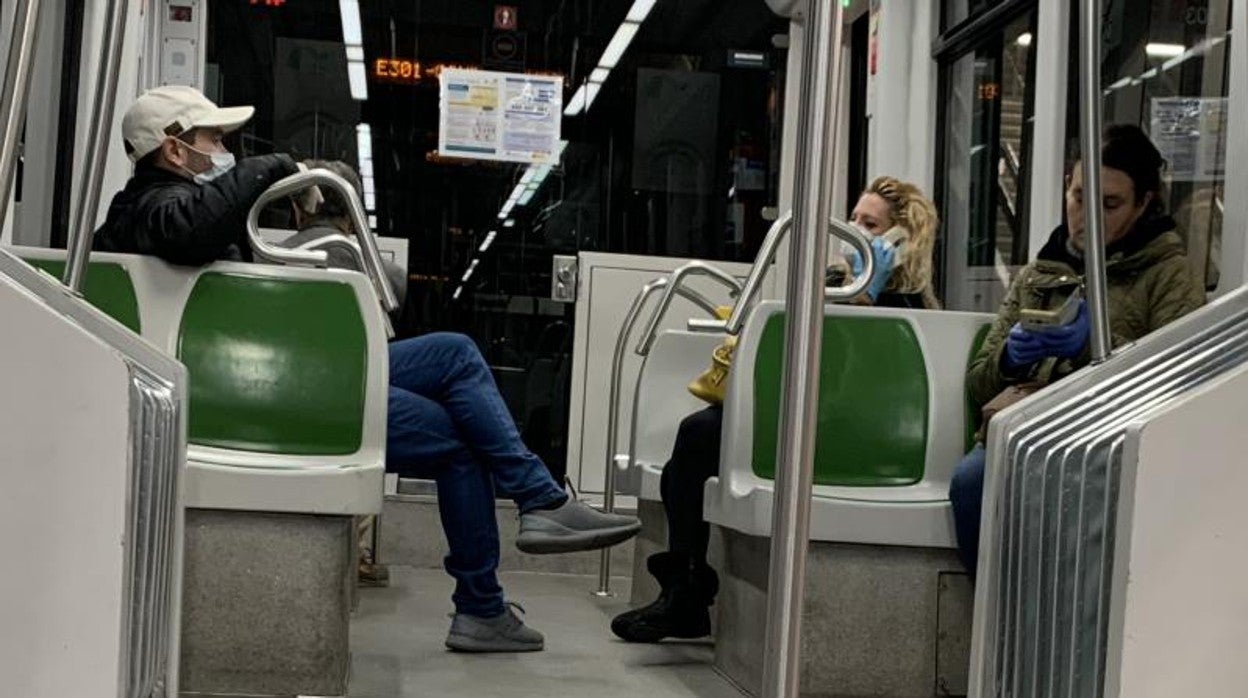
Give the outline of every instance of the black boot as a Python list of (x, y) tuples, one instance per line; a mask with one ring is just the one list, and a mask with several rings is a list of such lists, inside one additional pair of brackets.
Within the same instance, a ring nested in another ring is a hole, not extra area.
[(686, 555), (666, 552), (653, 555), (647, 559), (647, 568), (660, 584), (662, 589), (659, 598), (647, 606), (621, 614), (612, 621), (611, 628), (618, 637), (631, 642), (657, 642), (667, 637), (687, 639), (709, 636), (711, 630), (709, 609), (718, 590), (717, 573), (704, 563), (695, 563)]

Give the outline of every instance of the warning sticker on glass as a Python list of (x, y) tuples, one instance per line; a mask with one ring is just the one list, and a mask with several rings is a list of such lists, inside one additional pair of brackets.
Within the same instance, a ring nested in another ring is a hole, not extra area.
[(563, 88), (562, 78), (475, 70), (447, 69), (440, 74), (440, 115), (439, 154), (443, 156), (526, 163), (548, 163), (556, 161), (560, 139)]
[(1151, 99), (1151, 137), (1168, 164), (1167, 174), (1174, 181), (1216, 181), (1225, 177), (1225, 161), (1228, 102), (1227, 98), (1169, 97)]

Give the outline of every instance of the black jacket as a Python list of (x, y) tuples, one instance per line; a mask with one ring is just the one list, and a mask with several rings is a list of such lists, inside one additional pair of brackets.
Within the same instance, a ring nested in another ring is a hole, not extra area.
[(251, 207), (263, 192), (280, 179), (298, 171), (295, 163), (288, 155), (276, 154), (241, 159), (233, 169), (211, 182), (202, 185), (179, 175), (156, 167), (139, 167), (124, 189), (113, 198), (104, 224), (94, 235), (93, 249), (104, 251), (155, 255), (173, 264), (200, 265), (223, 259), (251, 260), (246, 231), (246, 219)]

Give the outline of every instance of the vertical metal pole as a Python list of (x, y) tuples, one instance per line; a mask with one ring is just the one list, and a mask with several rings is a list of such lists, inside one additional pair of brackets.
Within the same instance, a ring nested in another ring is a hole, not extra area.
[(1107, 360), (1112, 350), (1107, 295), (1105, 240), (1101, 174), (1102, 114), (1101, 69), (1101, 3), (1097, 0), (1083, 0), (1080, 5), (1081, 12), (1079, 37), (1080, 43), (1080, 124), (1081, 158), (1084, 180), (1085, 250), (1086, 284), (1091, 326), (1091, 352), (1094, 364)]
[(6, 220), (18, 162), (18, 142), (24, 129), (28, 90), (34, 60), (35, 38), (39, 20), (40, 0), (19, 0), (14, 17), (13, 29), (0, 96), (0, 228)]
[(94, 98), (88, 123), (87, 157), (83, 163), (83, 177), (78, 190), (77, 206), (72, 213), (68, 242), (67, 261), (63, 281), (71, 290), (80, 293), (85, 276), (92, 240), (94, 223), (107, 160), (109, 133), (112, 127), (128, 8), (131, 3), (127, 0), (109, 0), (102, 46), (103, 52), (97, 74)]
[[(615, 510), (615, 458), (618, 441), (619, 399), (624, 359), (626, 352), (628, 339), (648, 298), (657, 291), (667, 286), (667, 279), (657, 279), (645, 285), (638, 293), (628, 311), (618, 334), (613, 356), (609, 390), (606, 466), (604, 484), (604, 510), (609, 513)], [(601, 549), (598, 585), (594, 595), (601, 597), (613, 596), (610, 587), (611, 563), (611, 547)]]
[(790, 238), (790, 276), (786, 294), (787, 316), (783, 401), (781, 410), (773, 518), (763, 695), (769, 698), (790, 698), (799, 695), (801, 618), (804, 594), (814, 457), (824, 297), (823, 268), (828, 240), (824, 230), (832, 209), (831, 187), (837, 149), (834, 141), (839, 113), (843, 7), (840, 0), (809, 0), (801, 17), (803, 44), (800, 104), (796, 127), (797, 135), (793, 234)]

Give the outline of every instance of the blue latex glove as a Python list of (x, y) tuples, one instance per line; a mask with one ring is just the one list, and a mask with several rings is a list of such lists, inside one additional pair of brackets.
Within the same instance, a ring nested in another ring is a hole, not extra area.
[(1086, 302), (1081, 299), (1078, 314), (1072, 322), (1066, 325), (1045, 329), (1044, 331), (1036, 333), (1046, 349), (1048, 355), (1068, 359), (1075, 359), (1081, 355), (1088, 342), (1090, 333), (1090, 322)]
[(1072, 322), (1066, 325), (1040, 330), (1031, 330), (1017, 324), (1011, 330), (1007, 338), (1004, 355), (1005, 367), (1010, 370), (1018, 370), (1049, 357), (1073, 359), (1081, 355), (1089, 339), (1090, 327), (1086, 302), (1081, 300), (1078, 314)]
[[(872, 277), (867, 289), (868, 296), (874, 303), (887, 286), (896, 262), (897, 249), (882, 237), (874, 237), (871, 241), (872, 254), (875, 265)], [(850, 258), (852, 272), (856, 279), (864, 273), (864, 264), (856, 249), (851, 249)]]
[(1003, 357), (1005, 368), (1011, 371), (1017, 371), (1040, 361), (1048, 356), (1048, 351), (1039, 333), (1025, 328), (1019, 324), (1015, 324), (1007, 337)]

